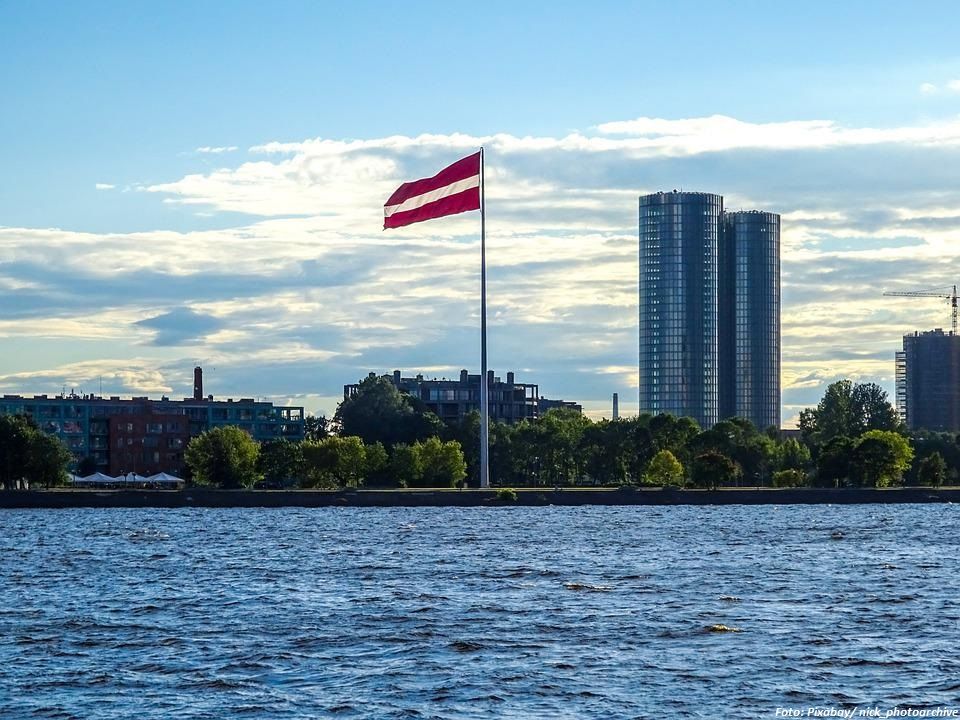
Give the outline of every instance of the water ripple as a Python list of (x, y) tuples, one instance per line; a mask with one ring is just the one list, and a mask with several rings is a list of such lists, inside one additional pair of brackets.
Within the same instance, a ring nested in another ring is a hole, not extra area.
[(960, 602), (955, 594), (958, 562), (955, 506), (660, 507), (309, 509), (57, 510), (0, 512), (5, 547), (0, 558), (0, 718), (404, 718), (773, 717), (775, 707), (959, 705)]

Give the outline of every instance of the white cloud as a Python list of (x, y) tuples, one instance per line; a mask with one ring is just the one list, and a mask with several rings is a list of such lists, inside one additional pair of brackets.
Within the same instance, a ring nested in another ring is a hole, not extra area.
[(402, 136), (346, 141), (317, 138), (300, 142), (267, 143), (249, 148), (252, 153), (280, 158), (241, 163), (238, 167), (188, 175), (178, 180), (147, 186), (147, 191), (164, 195), (168, 202), (264, 216), (300, 214), (327, 219), (327, 228), (353, 232), (369, 229), (381, 211), (383, 201), (399, 183), (435, 169), (452, 158), (484, 145), (488, 152), (488, 195), (491, 200), (545, 202), (554, 209), (562, 199), (572, 204), (608, 204), (609, 197), (584, 197), (581, 186), (565, 187), (555, 179), (528, 178), (531, 158), (544, 158), (555, 169), (556, 163), (640, 162), (646, 160), (693, 157), (708, 153), (756, 150), (771, 151), (822, 150), (884, 146), (903, 147), (960, 147), (960, 117), (922, 125), (885, 128), (845, 127), (827, 120), (752, 123), (720, 115), (707, 117), (678, 120), (647, 118), (598, 124), (599, 135), (570, 134), (559, 138), (508, 135), (472, 136), (462, 134)]
[(135, 394), (146, 393), (157, 395), (171, 392), (172, 388), (164, 380), (162, 372), (156, 368), (156, 359), (142, 358), (112, 359), (106, 358), (59, 365), (46, 369), (0, 375), (0, 388), (16, 393), (29, 383), (35, 387), (54, 387), (59, 391), (62, 386), (92, 393), (98, 391), (101, 383), (112, 389), (123, 388), (126, 392)]
[(115, 188), (115, 184), (101, 183), (96, 183), (94, 187), (98, 190), (110, 190)]
[[(429, 174), (483, 144), (487, 152), (489, 303), (491, 367), (540, 384), (543, 395), (581, 401), (591, 412), (602, 413), (612, 392), (633, 399), (636, 385), (636, 196), (681, 186), (725, 194), (729, 206), (768, 208), (783, 214), (784, 415), (815, 402), (826, 383), (841, 375), (891, 384), (894, 352), (904, 331), (947, 324), (943, 306), (882, 297), (882, 290), (944, 285), (960, 271), (960, 189), (960, 119), (882, 129), (850, 127), (822, 120), (755, 123), (715, 116), (682, 120), (649, 118), (601, 124), (594, 133), (549, 137), (441, 135), (270, 143), (251, 148), (257, 160), (176, 178), (143, 189), (192, 213), (222, 210), (258, 215), (264, 219), (214, 231), (102, 233), (0, 227), (0, 299), (6, 309), (0, 336), (99, 345), (102, 357), (119, 344), (134, 348), (140, 370), (157, 369), (161, 376), (129, 380), (139, 388), (189, 387), (191, 365), (202, 356), (237, 393), (290, 397), (306, 391), (328, 400), (371, 369), (477, 368), (478, 218), (473, 213), (387, 232), (381, 230), (383, 201), (400, 182)], [(153, 331), (135, 323), (185, 307), (218, 319), (217, 330), (192, 337), (192, 345), (156, 347)], [(38, 354), (22, 356), (21, 371), (0, 379), (8, 386), (80, 376), (78, 371)]]
[(206, 154), (220, 154), (234, 152), (238, 150), (238, 146), (203, 146), (195, 149), (195, 153)]
[[(885, 144), (923, 145), (930, 144), (960, 144), (960, 119), (924, 125), (887, 128), (848, 128), (828, 120), (810, 120), (762, 123), (751, 123), (720, 115), (714, 116), (681, 120), (668, 120), (642, 117), (635, 120), (606, 123), (598, 126), (601, 133), (636, 137), (647, 143), (647, 147), (672, 155), (679, 155), (737, 149), (769, 149), (773, 150), (816, 149)], [(625, 147), (636, 149), (636, 144)]]
[(927, 95), (934, 94), (938, 92), (938, 87), (934, 84), (927, 82), (923, 82), (919, 87), (919, 91), (923, 94)]

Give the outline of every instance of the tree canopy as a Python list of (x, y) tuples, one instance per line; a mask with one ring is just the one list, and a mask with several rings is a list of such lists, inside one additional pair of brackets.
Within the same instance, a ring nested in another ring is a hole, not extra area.
[(45, 434), (30, 417), (19, 415), (0, 415), (0, 484), (6, 490), (15, 489), (22, 479), (32, 484), (49, 486), (62, 484), (66, 477), (66, 471), (72, 457), (67, 447), (57, 437)]
[(192, 473), (193, 481), (202, 485), (211, 485), (226, 489), (250, 487), (258, 480), (257, 463), (260, 446), (243, 430), (235, 426), (223, 426), (208, 430), (193, 438), (188, 445), (185, 452), (185, 460)]
[(684, 482), (684, 468), (670, 450), (660, 450), (651, 460), (643, 476), (643, 482), (646, 484), (662, 486), (682, 486)]
[(366, 444), (379, 442), (388, 447), (401, 443), (409, 444), (421, 440), (440, 435), (443, 429), (442, 423), (436, 415), (425, 409), (421, 401), (399, 391), (390, 378), (372, 374), (359, 383), (357, 392), (339, 405), (334, 418), (342, 436), (357, 436)]
[(304, 458), (303, 453), (303, 444), (299, 442), (292, 442), (287, 439), (280, 439), (261, 443), (257, 464), (258, 472), (262, 475), (264, 484), (269, 488), (274, 489), (292, 487), (298, 483), (303, 471)]
[(856, 384), (844, 378), (830, 385), (816, 408), (802, 411), (800, 415), (800, 427), (805, 438), (817, 445), (822, 445), (839, 436), (858, 437), (869, 430), (902, 431), (902, 426), (895, 410), (888, 400), (886, 391), (874, 383)]
[(922, 484), (938, 487), (942, 485), (946, 479), (947, 469), (946, 463), (942, 455), (939, 452), (935, 452), (926, 457), (920, 462), (918, 472), (918, 482)]
[(692, 483), (698, 487), (712, 489), (736, 484), (742, 474), (740, 467), (729, 457), (715, 451), (709, 451), (694, 457), (691, 478)]
[(854, 462), (859, 470), (858, 481), (862, 486), (885, 487), (900, 483), (903, 474), (913, 457), (913, 450), (906, 438), (895, 432), (879, 430), (869, 430), (861, 435), (854, 448)]

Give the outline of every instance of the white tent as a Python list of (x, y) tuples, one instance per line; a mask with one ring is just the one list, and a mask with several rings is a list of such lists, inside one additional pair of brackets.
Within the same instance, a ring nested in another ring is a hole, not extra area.
[(162, 485), (174, 486), (182, 484), (185, 482), (183, 479), (166, 473), (159, 473), (146, 478), (146, 482)]
[(74, 485), (115, 485), (119, 483), (118, 479), (99, 472), (74, 480)]
[(129, 474), (117, 476), (117, 481), (126, 485), (135, 485), (148, 482), (148, 478), (136, 473), (127, 473)]

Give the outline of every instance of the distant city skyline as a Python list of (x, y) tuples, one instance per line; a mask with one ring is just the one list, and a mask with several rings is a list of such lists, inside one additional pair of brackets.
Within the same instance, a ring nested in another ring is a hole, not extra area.
[[(257, 395), (330, 415), (348, 382), (400, 368), (438, 378), (479, 369), (479, 219), (466, 215), (399, 231), (381, 231), (383, 203), (400, 182), (427, 175), (482, 145), (486, 148), (490, 368), (535, 377), (543, 394), (581, 402), (587, 415), (610, 417), (612, 393), (619, 392), (622, 416), (637, 412), (637, 196), (674, 188), (724, 194), (726, 209), (767, 209), (782, 215), (782, 416), (787, 427), (839, 377), (878, 383), (894, 398), (894, 355), (905, 333), (950, 327), (949, 303), (882, 296), (882, 292), (953, 285), (960, 274), (960, 56), (953, 38), (960, 12), (952, 3), (812, 3), (799, 7), (550, 3), (491, 3), (477, 21), (442, 3), (422, 3), (399, 16), (372, 2), (336, 10), (307, 2), (141, 6), (53, 2), (0, 5), (0, 287), (0, 393), (100, 392), (106, 395), (190, 396), (190, 369), (203, 364), (209, 390), (218, 396)], [(730, 37), (748, 38), (731, 53)]]

